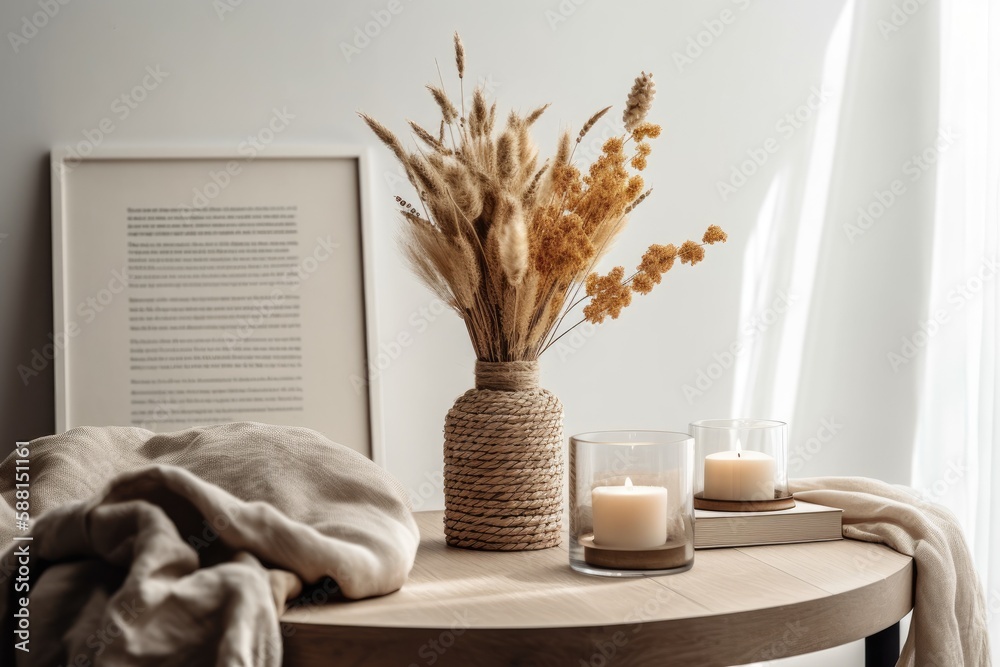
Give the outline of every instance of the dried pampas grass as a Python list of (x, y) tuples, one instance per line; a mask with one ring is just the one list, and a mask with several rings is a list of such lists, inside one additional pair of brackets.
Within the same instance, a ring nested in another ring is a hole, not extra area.
[[(529, 129), (549, 107), (548, 103), (522, 115), (511, 111), (501, 129), (496, 131), (497, 109), (481, 86), (473, 91), (471, 105), (466, 115), (464, 84), (467, 54), (459, 34), (454, 35), (455, 62), (462, 99), (457, 107), (446, 94), (444, 84), (427, 86), (441, 114), (437, 137), (414, 121), (407, 121), (420, 148), (408, 151), (391, 131), (369, 115), (360, 114), (363, 121), (402, 164), (423, 212), (400, 196), (396, 197), (405, 225), (400, 241), (416, 276), (463, 318), (480, 361), (533, 360), (581, 322), (599, 323), (617, 318), (635, 294), (648, 294), (677, 261), (694, 266), (705, 257), (705, 246), (726, 241), (726, 233), (714, 225), (707, 229), (700, 242), (650, 246), (631, 276), (620, 266), (601, 276), (594, 267), (626, 224), (629, 216), (651, 193), (640, 174), (652, 151), (649, 140), (659, 137), (661, 126), (647, 121), (656, 89), (651, 74), (641, 73), (628, 95), (623, 115), (624, 133), (604, 141), (600, 154), (583, 170), (574, 163), (576, 148), (610, 110), (609, 106), (592, 114), (575, 134), (568, 129), (561, 134), (553, 157), (541, 163)], [(582, 305), (582, 320), (564, 328), (565, 319)]]

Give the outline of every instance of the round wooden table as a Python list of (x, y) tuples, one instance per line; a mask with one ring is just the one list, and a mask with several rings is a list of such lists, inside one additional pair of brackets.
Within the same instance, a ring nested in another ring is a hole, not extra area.
[(683, 574), (650, 578), (610, 579), (580, 575), (569, 568), (566, 546), (541, 551), (512, 553), (468, 551), (449, 548), (444, 543), (441, 512), (417, 513), (422, 539), (415, 566), (403, 590), (381, 598), (293, 607), (282, 616), (286, 666), (305, 667), (336, 665), (418, 666), (481, 665), (623, 666), (634, 665), (736, 665), (807, 653), (867, 637), (868, 665), (894, 664), (898, 649), (898, 621), (912, 608), (913, 560), (882, 546), (847, 540), (831, 542), (696, 551), (694, 568)]

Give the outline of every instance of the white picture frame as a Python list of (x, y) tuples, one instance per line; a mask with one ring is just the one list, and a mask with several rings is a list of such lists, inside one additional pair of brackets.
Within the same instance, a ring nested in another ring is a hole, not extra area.
[[(138, 223), (127, 222), (135, 211), (189, 209), (188, 220), (178, 218), (188, 213), (167, 213), (174, 226), (188, 225), (202, 211), (229, 209), (240, 211), (242, 202), (258, 207), (263, 200), (294, 201), (283, 225), (293, 228), (295, 240), (324, 221), (323, 206), (330, 207), (331, 232), (344, 242), (317, 239), (315, 262), (297, 264), (296, 311), (307, 326), (301, 326), (300, 361), (304, 410), (298, 419), (292, 412), (279, 412), (275, 423), (311, 427), (385, 465), (379, 373), (369, 373), (369, 355), (378, 349), (374, 288), (370, 199), (371, 161), (366, 146), (266, 146), (261, 151), (241, 145), (239, 149), (202, 147), (114, 147), (83, 157), (72, 147), (56, 147), (51, 150), (52, 188), (55, 404), (57, 433), (80, 425), (107, 425), (108, 417), (122, 415), (123, 382), (136, 382), (135, 357), (122, 369), (123, 322), (132, 321), (138, 299), (131, 295), (140, 291), (135, 280), (119, 281), (128, 297), (111, 301), (98, 317), (82, 295), (109, 266), (110, 257), (132, 262), (129, 242), (121, 239)], [(349, 332), (324, 343), (313, 322), (332, 322), (332, 316), (321, 309), (328, 298), (330, 303), (349, 303), (351, 312), (329, 329), (335, 334), (342, 328)], [(330, 415), (317, 414), (324, 396), (316, 368), (339, 368), (330, 384)], [(186, 427), (179, 409), (150, 430), (167, 431)], [(326, 275), (318, 270), (301, 279), (320, 256), (340, 253)], [(152, 281), (145, 283), (142, 294), (178, 294), (191, 287), (160, 288)], [(347, 371), (355, 397), (344, 393), (343, 384)], [(185, 241), (195, 241), (182, 230), (170, 233)], [(116, 418), (115, 425), (137, 425), (133, 410), (128, 424)], [(184, 375), (182, 370), (163, 370), (161, 375)], [(209, 205), (198, 200), (198, 186), (203, 183), (202, 197)], [(206, 271), (219, 270), (218, 265), (201, 265)], [(320, 358), (321, 364), (304, 364), (309, 358)], [(324, 276), (310, 287), (308, 277)], [(249, 341), (257, 334), (247, 326)], [(150, 208), (132, 207), (133, 200)], [(107, 292), (112, 293), (115, 285), (109, 281)], [(227, 172), (231, 179), (220, 188)], [(77, 321), (81, 313), (92, 319)], [(130, 356), (137, 347), (130, 342)]]

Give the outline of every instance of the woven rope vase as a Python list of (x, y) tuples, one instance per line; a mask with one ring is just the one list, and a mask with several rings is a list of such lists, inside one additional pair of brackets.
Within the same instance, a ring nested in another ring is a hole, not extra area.
[(563, 492), (562, 405), (556, 396), (538, 386), (538, 361), (486, 362), (476, 361), (476, 387), (458, 398), (446, 417), (444, 450), (445, 534), (449, 546), (471, 549), (507, 551), (546, 549), (560, 544)]

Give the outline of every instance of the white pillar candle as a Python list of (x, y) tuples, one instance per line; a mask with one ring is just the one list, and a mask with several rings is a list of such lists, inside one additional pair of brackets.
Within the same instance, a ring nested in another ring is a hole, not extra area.
[(774, 483), (775, 461), (773, 457), (762, 452), (738, 450), (707, 455), (704, 462), (704, 486), (703, 497), (707, 499), (735, 501), (770, 500), (774, 498)]
[(592, 495), (594, 541), (596, 546), (609, 548), (644, 549), (662, 546), (667, 540), (667, 506), (668, 493), (666, 488), (657, 486), (634, 486), (630, 478), (626, 478), (625, 486), (604, 486), (593, 488)]

